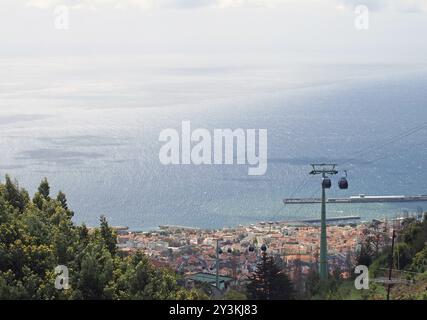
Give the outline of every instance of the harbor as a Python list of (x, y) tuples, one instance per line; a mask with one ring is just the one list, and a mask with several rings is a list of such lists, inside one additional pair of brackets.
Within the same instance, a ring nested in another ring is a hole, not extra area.
[[(350, 215), (348, 216), (334, 217), (326, 218), (326, 222), (329, 223), (344, 222), (353, 221), (357, 221), (361, 219), (360, 216), (352, 215)], [(297, 220), (294, 222), (307, 223), (320, 223), (322, 219), (318, 218), (312, 218), (314, 219), (309, 219)]]
[[(427, 195), (420, 195), (406, 196), (402, 195), (382, 196), (370, 196), (362, 194), (357, 196), (351, 196), (347, 198), (332, 198), (326, 199), (326, 203), (335, 203), (339, 204), (354, 203), (376, 203), (399, 202), (422, 202), (427, 201)], [(287, 198), (283, 200), (284, 204), (310, 204), (321, 203), (321, 198)]]

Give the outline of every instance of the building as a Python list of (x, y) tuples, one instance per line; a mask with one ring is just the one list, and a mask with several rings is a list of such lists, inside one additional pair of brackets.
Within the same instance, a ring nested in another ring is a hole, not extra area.
[[(190, 275), (186, 276), (186, 281), (187, 285), (202, 284), (207, 284), (214, 288), (211, 289), (216, 289), (216, 276), (215, 274), (200, 272)], [(219, 289), (223, 292), (228, 289), (234, 280), (233, 278), (225, 276), (219, 276)]]

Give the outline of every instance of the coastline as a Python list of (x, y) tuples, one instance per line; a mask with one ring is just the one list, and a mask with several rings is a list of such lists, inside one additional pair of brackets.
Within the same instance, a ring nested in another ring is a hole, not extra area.
[[(236, 279), (251, 274), (255, 268), (261, 256), (261, 247), (266, 246), (266, 253), (280, 259), (290, 271), (298, 265), (302, 265), (301, 273), (306, 275), (312, 267), (318, 265), (318, 259), (320, 240), (320, 225), (315, 223), (293, 223), (285, 222), (262, 222), (245, 226), (239, 225), (232, 228), (212, 229), (204, 229), (181, 226), (165, 226), (156, 230), (148, 231), (130, 231), (122, 228), (118, 234), (118, 247), (125, 255), (140, 251), (147, 255), (156, 266), (169, 268), (187, 277), (203, 274), (211, 275), (215, 271), (216, 259), (216, 250), (220, 249), (220, 265), (219, 274)], [(349, 220), (339, 223), (329, 223), (327, 227), (328, 237), (328, 252), (329, 268), (331, 272), (335, 269), (341, 270), (343, 278), (349, 277), (350, 272), (347, 268), (350, 259), (354, 259), (367, 232), (372, 232), (372, 224), (384, 234), (391, 236), (393, 229), (400, 228), (402, 221), (407, 217), (399, 217), (394, 219), (364, 221), (358, 220), (354, 223)]]

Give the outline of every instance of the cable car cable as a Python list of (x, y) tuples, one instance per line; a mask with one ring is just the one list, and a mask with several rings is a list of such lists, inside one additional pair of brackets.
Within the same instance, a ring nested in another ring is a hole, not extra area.
[(388, 139), (380, 144), (372, 145), (364, 149), (362, 149), (356, 152), (353, 156), (353, 157), (341, 164), (341, 165), (349, 163), (361, 156), (367, 153), (373, 149), (377, 150), (382, 149), (386, 146), (387, 146), (396, 142), (412, 135), (426, 128), (427, 128), (427, 122), (418, 125), (398, 135), (392, 137)]

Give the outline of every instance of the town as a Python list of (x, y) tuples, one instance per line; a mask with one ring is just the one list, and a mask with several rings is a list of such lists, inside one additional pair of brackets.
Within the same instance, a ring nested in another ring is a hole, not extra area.
[[(263, 253), (273, 256), (278, 263), (287, 270), (293, 281), (305, 275), (313, 268), (317, 268), (319, 256), (319, 239), (320, 229), (319, 224), (279, 222), (260, 222), (260, 223), (217, 230), (206, 230), (181, 226), (160, 226), (157, 231), (145, 232), (129, 232), (126, 227), (115, 227), (118, 234), (118, 247), (123, 253), (130, 254), (139, 250), (146, 254), (155, 265), (170, 268), (183, 276), (187, 285), (193, 282), (206, 283), (215, 288), (216, 275), (217, 255), (218, 249), (218, 272), (222, 290), (231, 285), (236, 286), (243, 285), (254, 270)], [(364, 238), (371, 230), (374, 222), (366, 222), (356, 223), (342, 220), (340, 224), (331, 224), (327, 226), (328, 256), (329, 271), (339, 270), (341, 278), (348, 278), (354, 265), (355, 256), (360, 245)], [(375, 220), (375, 227), (383, 234), (390, 231), (387, 220)], [(396, 218), (393, 223), (400, 222)]]

